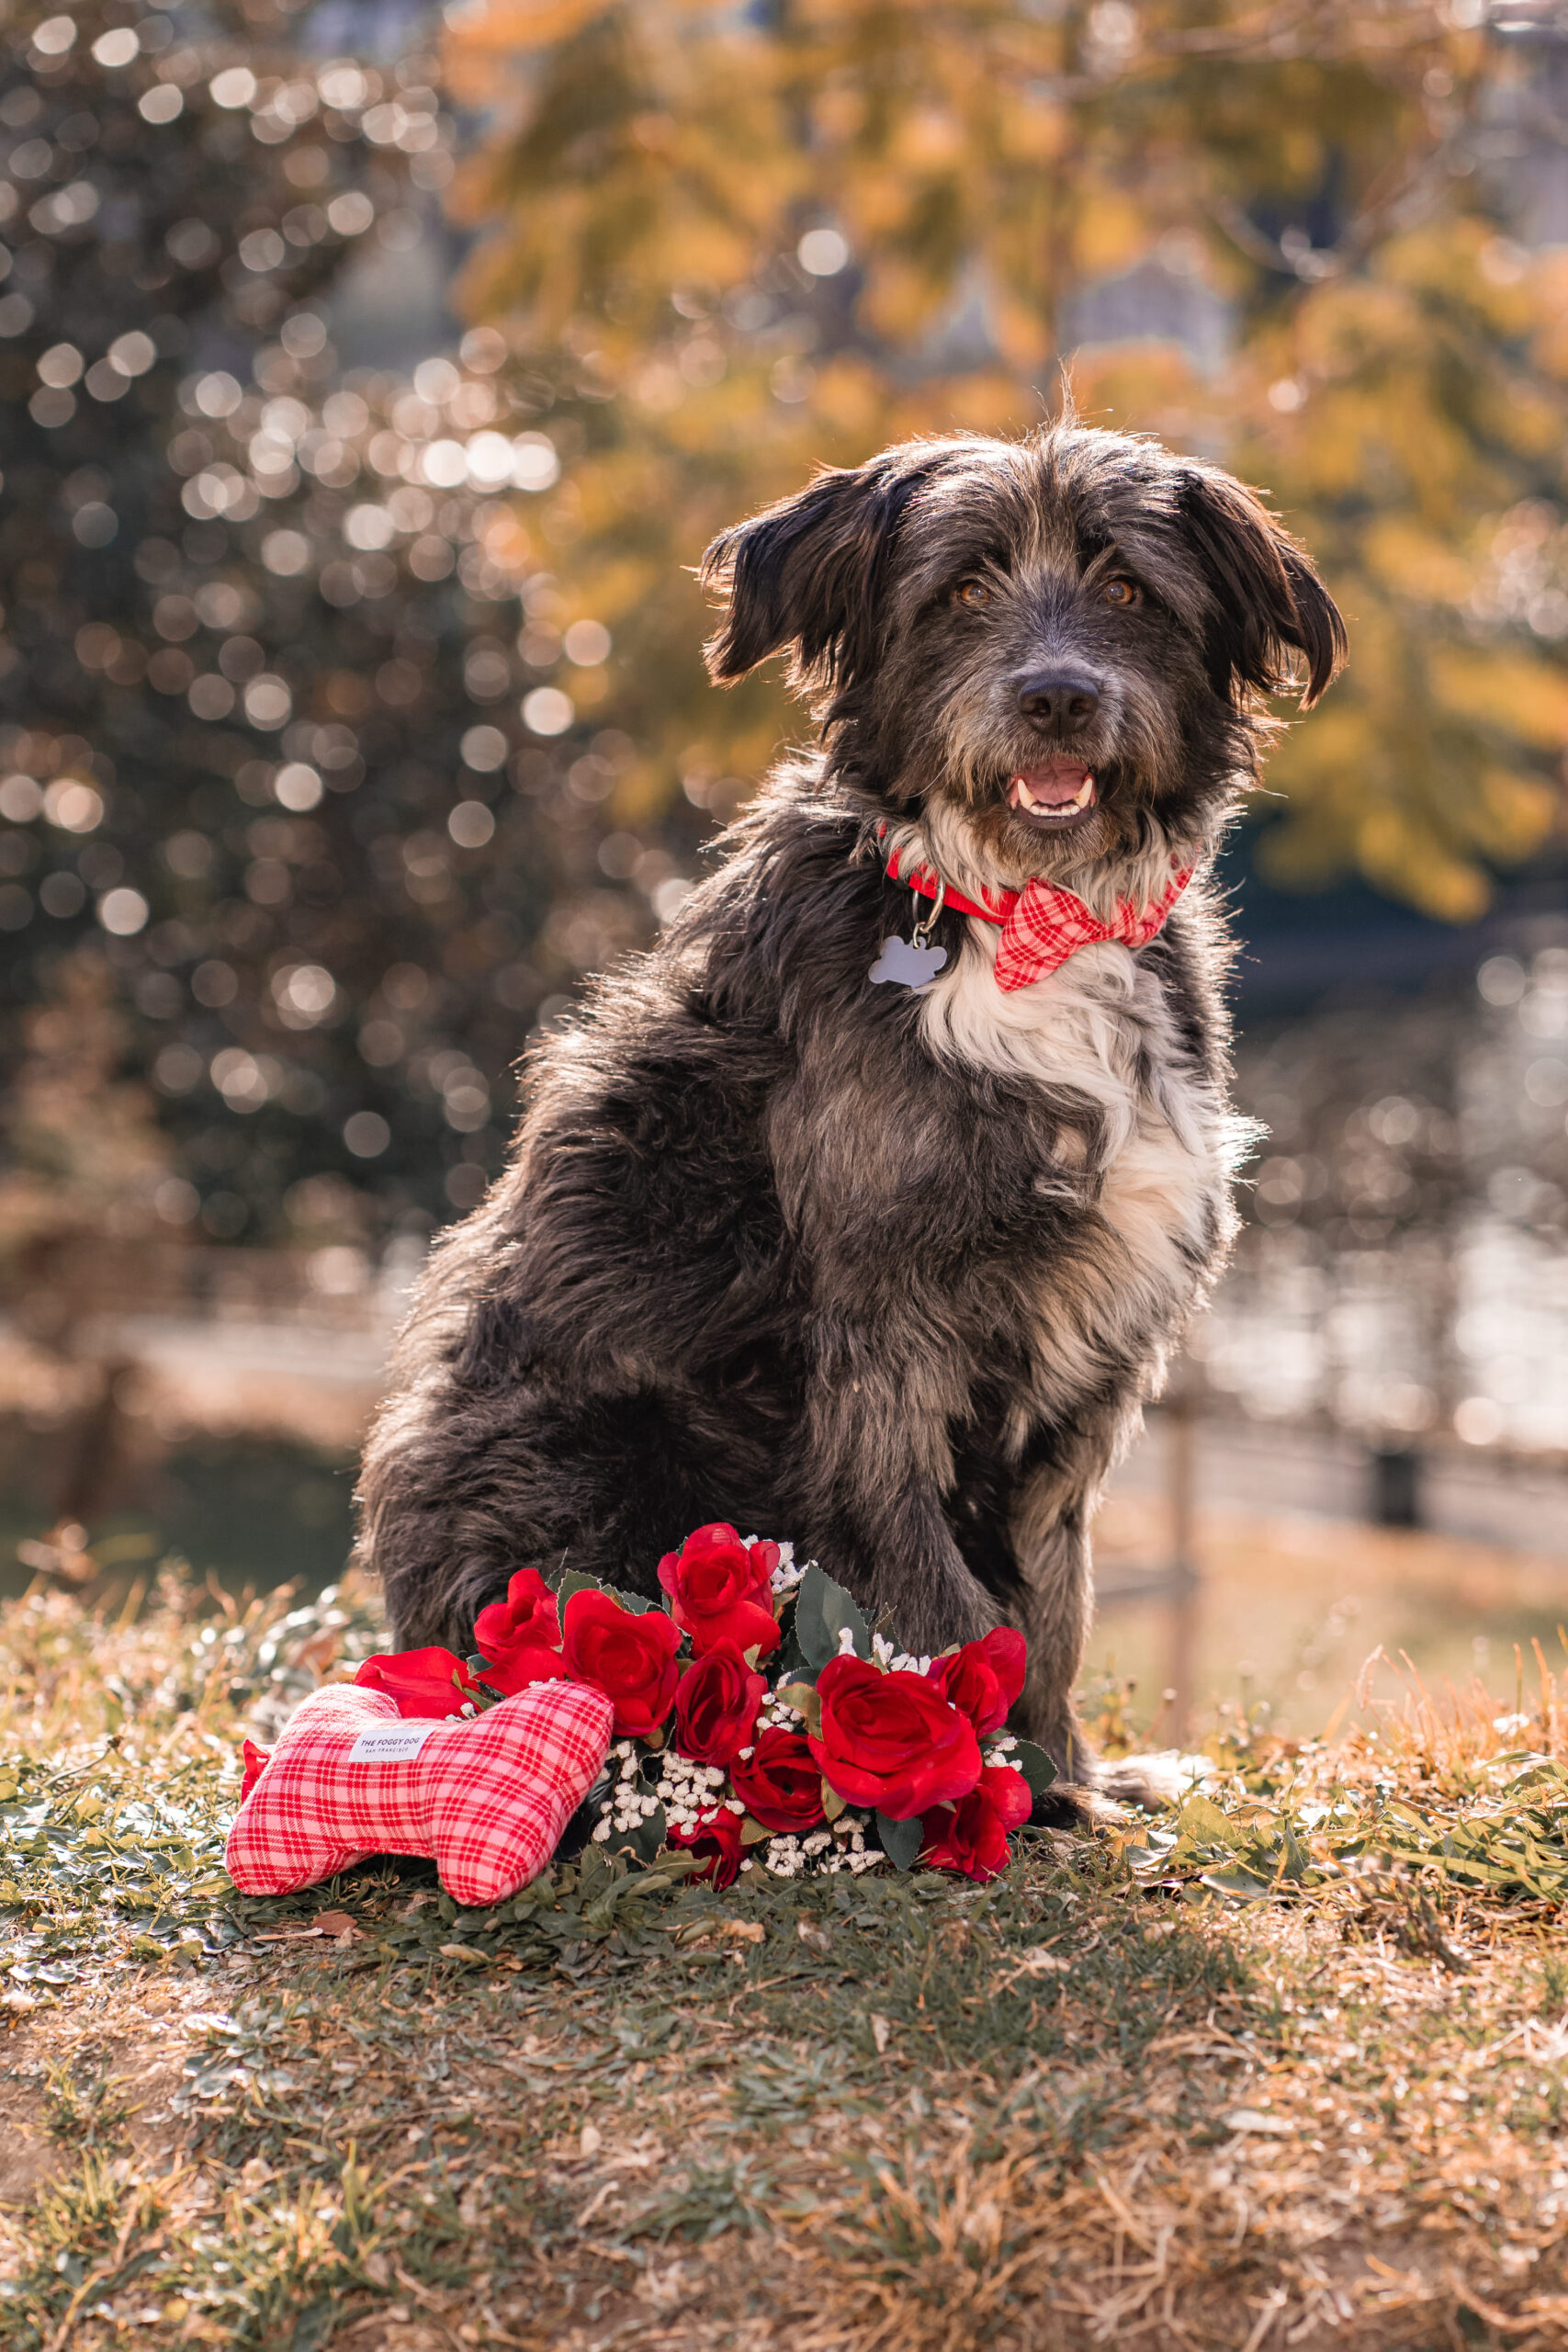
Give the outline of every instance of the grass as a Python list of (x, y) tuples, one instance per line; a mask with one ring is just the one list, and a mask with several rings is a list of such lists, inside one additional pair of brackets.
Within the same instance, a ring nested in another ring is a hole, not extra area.
[(747, 1883), (722, 1897), (660, 1877), (614, 1876), (595, 1851), (493, 1913), (459, 1915), (423, 1863), (385, 1864), (276, 1903), (238, 1898), (219, 1866), (239, 1778), (238, 1737), (376, 1643), (374, 1609), (350, 1586), (308, 1608), (236, 1602), (173, 1577), (116, 1606), (33, 1595), (0, 1618), (0, 2344), (28, 2352), (215, 2343), (264, 2352), (412, 2352), (489, 2344), (573, 2352), (790, 2345), (807, 2352), (1075, 2352), (1093, 2346), (1549, 2347), (1568, 2338), (1568, 1698), (1545, 1651), (1509, 1700), (1427, 1690), (1386, 1666), (1345, 1703), (1333, 1738), (1295, 1744), (1233, 1711), (1211, 1743), (1218, 1777), (1173, 1816), (1074, 1838), (1042, 1832), (988, 1889), (928, 1877)]

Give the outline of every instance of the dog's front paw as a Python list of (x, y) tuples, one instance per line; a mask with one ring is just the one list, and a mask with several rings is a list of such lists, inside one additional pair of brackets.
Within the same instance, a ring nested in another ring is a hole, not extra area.
[(1102, 1796), (1151, 1814), (1179, 1805), (1190, 1792), (1214, 1777), (1215, 1768), (1208, 1757), (1172, 1749), (1128, 1756), (1099, 1765), (1094, 1785)]

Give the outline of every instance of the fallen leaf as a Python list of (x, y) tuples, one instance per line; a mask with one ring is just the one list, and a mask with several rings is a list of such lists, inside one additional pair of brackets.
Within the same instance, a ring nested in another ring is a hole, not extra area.
[(1294, 2126), (1284, 2119), (1253, 2109), (1240, 2108), (1227, 2113), (1224, 2119), (1226, 2128), (1234, 2132), (1259, 2133), (1276, 2136), (1292, 2136)]
[(869, 2020), (878, 2055), (886, 2054), (891, 2037), (891, 2027), (889, 2021), (885, 2016), (871, 2012)]
[(352, 1916), (342, 1910), (330, 1910), (317, 1915), (312, 1924), (321, 1933), (335, 1938), (340, 1938), (345, 1935), (358, 1937), (361, 1932)]
[(761, 1945), (766, 1939), (766, 1928), (762, 1923), (732, 1919), (725, 1922), (720, 1931), (727, 1939)]
[(586, 2159), (598, 2154), (603, 2145), (603, 2134), (593, 2123), (585, 2123), (581, 2129), (580, 2136), (580, 2153)]

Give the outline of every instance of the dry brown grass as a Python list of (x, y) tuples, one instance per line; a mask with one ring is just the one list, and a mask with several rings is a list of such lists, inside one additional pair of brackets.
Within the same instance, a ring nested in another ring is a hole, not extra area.
[(224, 1901), (212, 1860), (235, 1786), (235, 1733), (374, 1639), (373, 1612), (353, 1590), (325, 1611), (239, 1610), (171, 1584), (138, 1606), (29, 1600), (2, 1620), (0, 2027), (0, 2341), (20, 2352), (93, 2352), (204, 2343), (285, 2352), (426, 2352), (489, 2343), (558, 2352), (798, 2345), (803, 2352), (1069, 2352), (1110, 2344), (1257, 2352), (1302, 2344), (1405, 2352), (1479, 2345), (1568, 2347), (1568, 1652), (1523, 1654), (1517, 1694), (1429, 1687), (1395, 1658), (1348, 1696), (1332, 1742), (1217, 1736), (1215, 1786), (1167, 1823), (1075, 1841), (1041, 1839), (994, 1890), (902, 1882), (659, 1894), (563, 1874), (553, 1907), (455, 1919), (423, 1866), (382, 1870), (274, 1906)]

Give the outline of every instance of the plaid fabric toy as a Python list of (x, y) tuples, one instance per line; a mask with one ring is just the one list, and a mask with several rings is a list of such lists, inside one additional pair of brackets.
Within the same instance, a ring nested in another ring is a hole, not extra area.
[(281, 1894), (318, 1883), (381, 1852), (433, 1857), (446, 1892), (460, 1905), (479, 1908), (504, 1900), (536, 1877), (553, 1854), (568, 1820), (592, 1783), (607, 1754), (613, 1714), (610, 1700), (595, 1689), (561, 1679), (525, 1690), (472, 1719), (408, 1720), (387, 1693), (353, 1685), (328, 1685), (301, 1702), (245, 1796), (228, 1837), (225, 1863), (237, 1888), (249, 1894)]

